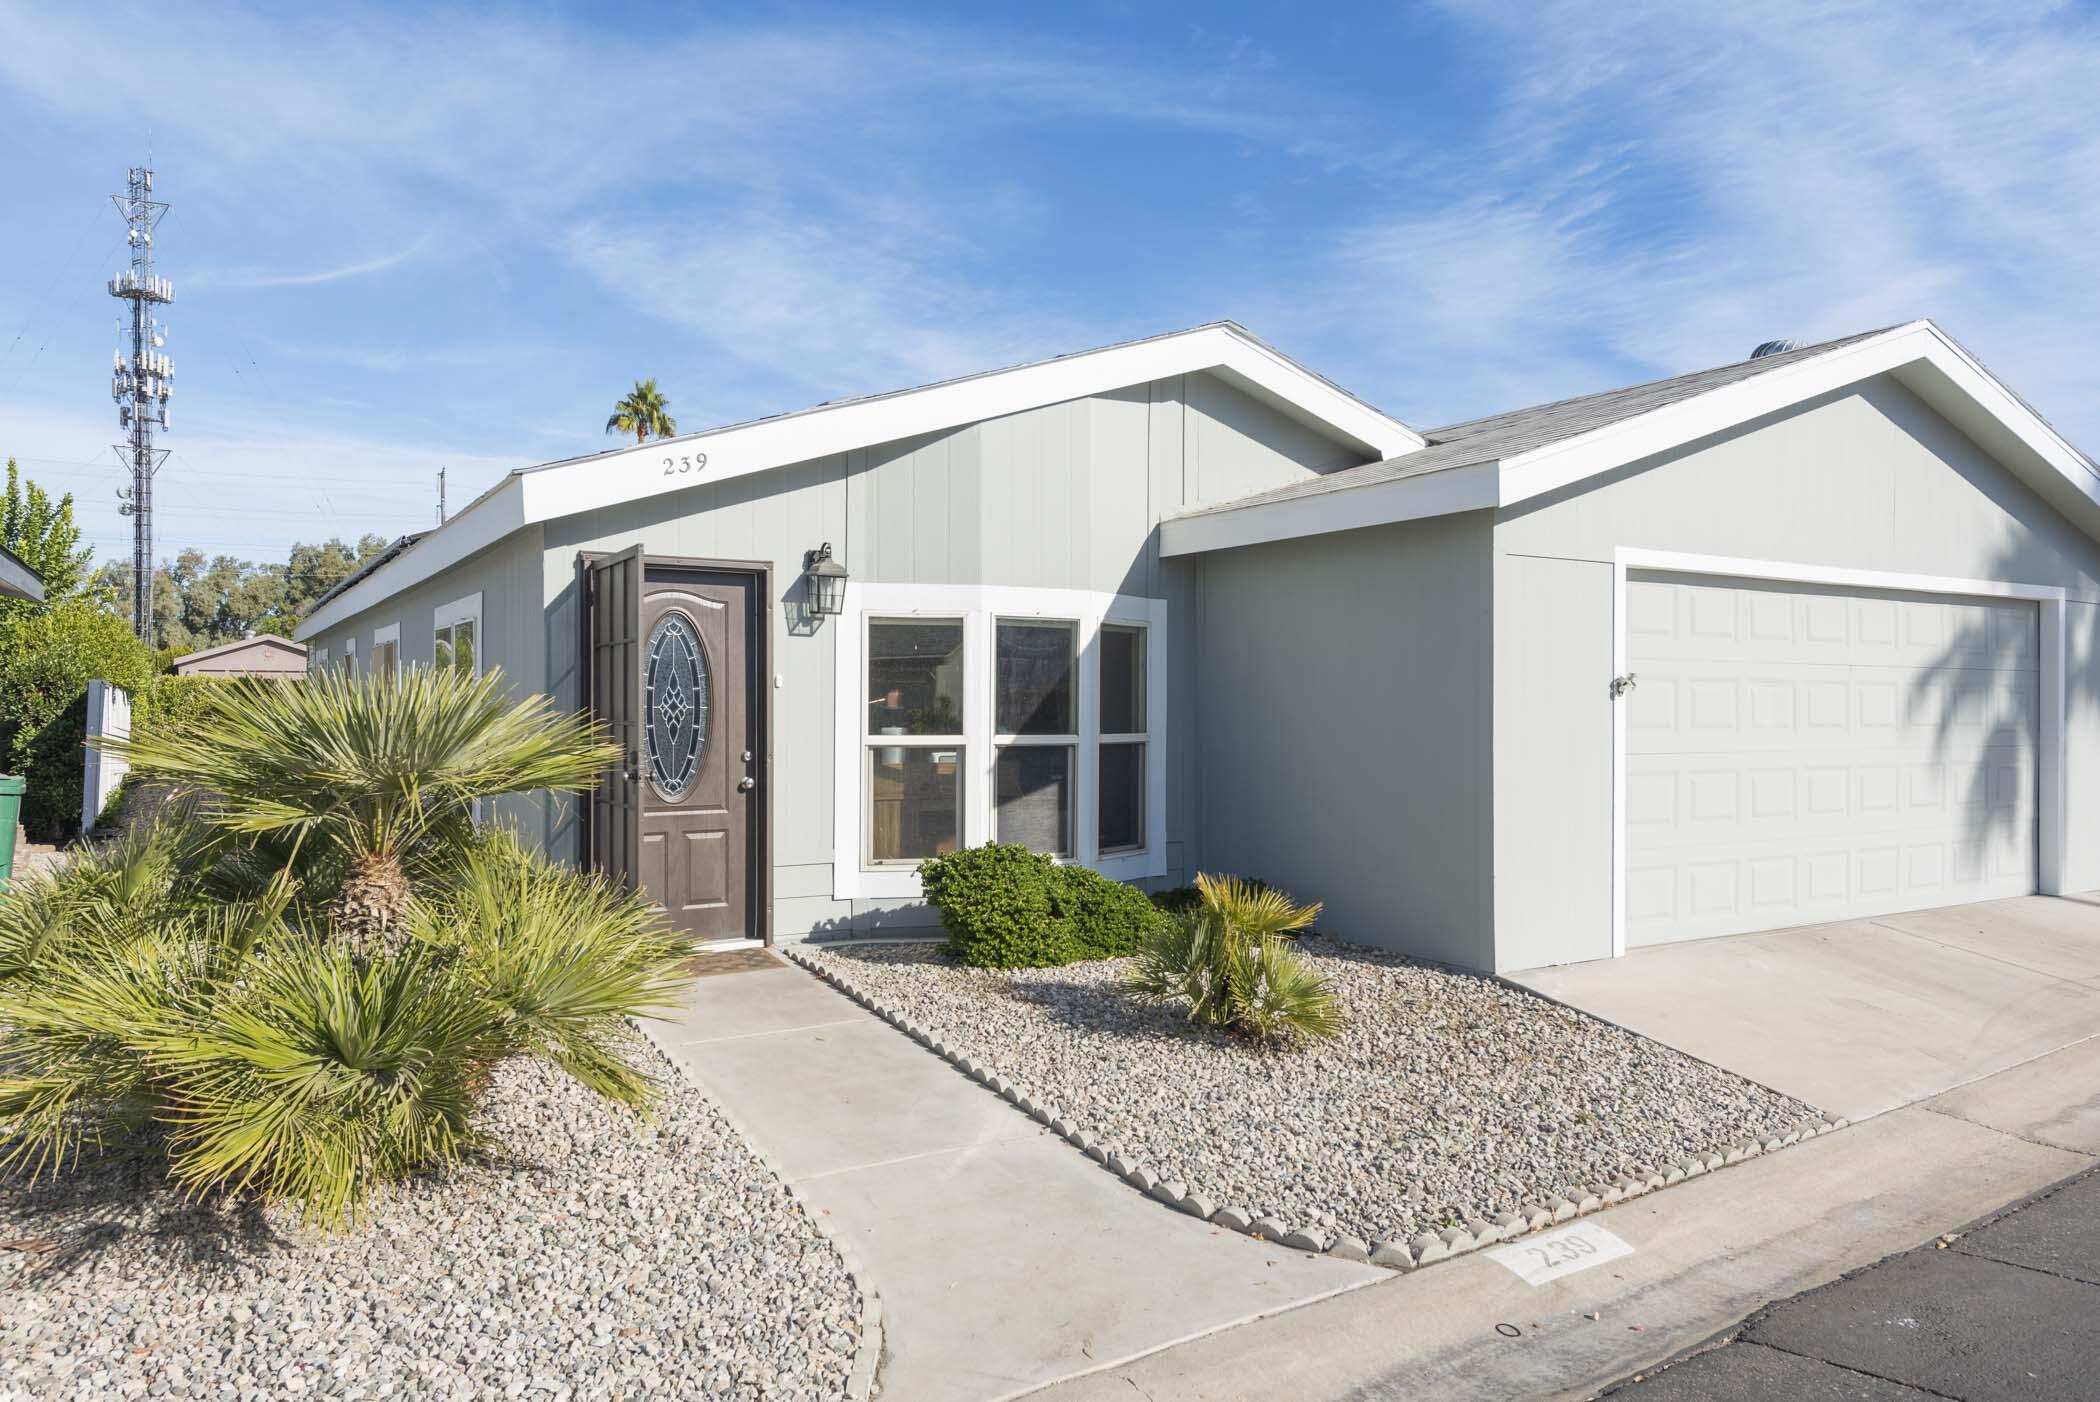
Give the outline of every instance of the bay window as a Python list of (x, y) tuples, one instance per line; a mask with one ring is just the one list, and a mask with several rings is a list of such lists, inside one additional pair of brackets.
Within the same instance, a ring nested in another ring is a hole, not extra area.
[(1166, 872), (1161, 726), (1164, 719), (1166, 602), (1069, 589), (849, 583), (836, 637), (838, 723), (833, 896), (916, 898), (920, 860), (988, 842), (1015, 843), (1128, 880)]

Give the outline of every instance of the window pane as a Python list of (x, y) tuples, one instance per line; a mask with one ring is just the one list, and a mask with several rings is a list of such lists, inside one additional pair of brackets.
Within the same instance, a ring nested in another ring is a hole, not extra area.
[(476, 623), (471, 620), (463, 620), (453, 625), (453, 665), (461, 672), (470, 676), (478, 674), (476, 662)]
[(873, 745), (869, 750), (869, 858), (876, 862), (914, 861), (954, 851), (960, 845), (963, 784), (963, 750)]
[(1066, 854), (1071, 850), (1070, 833), (1072, 748), (1064, 746), (1012, 746), (999, 752), (996, 768), (996, 839), (1003, 843), (1019, 843), (1038, 851)]
[(874, 620), (869, 624), (867, 676), (868, 733), (872, 735), (961, 735), (963, 731), (964, 663), (963, 625), (959, 620), (925, 622)]
[(1100, 636), (1102, 697), (1101, 734), (1143, 733), (1146, 728), (1144, 630), (1135, 628), (1106, 626)]
[(435, 629), (434, 666), (439, 671), (449, 670), (452, 664), (451, 639), (451, 628), (447, 626)]
[(1075, 623), (1001, 622), (996, 629), (995, 722), (999, 734), (1066, 735), (1077, 733), (1072, 681)]
[(1100, 755), (1099, 845), (1103, 852), (1143, 848), (1146, 840), (1144, 806), (1146, 745), (1141, 742), (1102, 745)]

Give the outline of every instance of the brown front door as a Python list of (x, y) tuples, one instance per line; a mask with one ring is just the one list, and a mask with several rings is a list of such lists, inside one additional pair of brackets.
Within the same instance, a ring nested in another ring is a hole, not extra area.
[(639, 822), (635, 872), (639, 886), (664, 908), (673, 924), (701, 939), (752, 937), (761, 933), (753, 919), (752, 832), (762, 765), (753, 722), (751, 673), (755, 588), (751, 575), (694, 568), (650, 566), (640, 599), (637, 689)]

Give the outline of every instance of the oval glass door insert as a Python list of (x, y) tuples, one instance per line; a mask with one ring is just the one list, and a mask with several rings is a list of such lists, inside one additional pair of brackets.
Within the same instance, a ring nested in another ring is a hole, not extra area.
[(649, 633), (645, 661), (643, 730), (651, 782), (664, 801), (680, 801), (690, 789), (704, 760), (711, 719), (710, 671), (692, 620), (673, 610), (662, 615)]

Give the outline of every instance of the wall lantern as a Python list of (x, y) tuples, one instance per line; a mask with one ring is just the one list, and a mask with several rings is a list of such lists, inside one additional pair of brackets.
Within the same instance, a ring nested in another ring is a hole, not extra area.
[(849, 576), (845, 567), (834, 559), (830, 543), (826, 542), (818, 548), (805, 553), (805, 575), (808, 604), (812, 613), (819, 616), (834, 616), (842, 613), (845, 587)]

